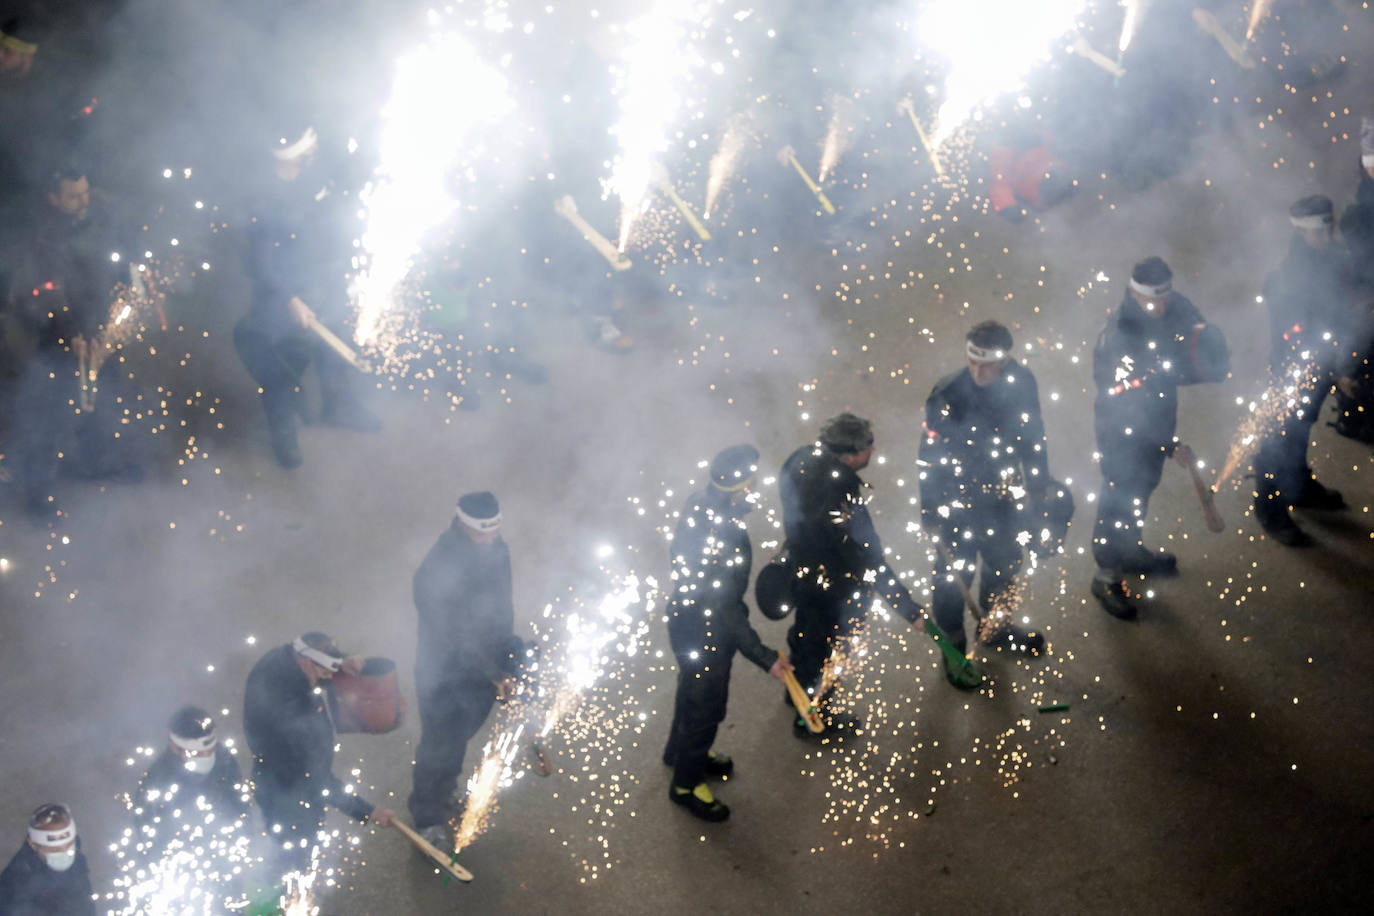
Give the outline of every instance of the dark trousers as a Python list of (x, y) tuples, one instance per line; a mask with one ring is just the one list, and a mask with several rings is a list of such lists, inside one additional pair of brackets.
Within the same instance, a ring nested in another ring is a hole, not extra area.
[(1100, 569), (1116, 571), (1132, 556), (1143, 549), (1142, 532), (1150, 497), (1160, 482), (1166, 456), (1164, 450), (1155, 443), (1129, 444), (1112, 444), (1104, 447), (1100, 444), (1101, 462), (1104, 484), (1099, 497), (1092, 547), (1094, 559)]
[(733, 650), (729, 653), (713, 653), (704, 665), (702, 658), (693, 659), (678, 657), (678, 676), (673, 718), (663, 758), (666, 765), (674, 766), (673, 785), (690, 788), (703, 781), (705, 769), (719, 726), (726, 715), (731, 668), (734, 654)]
[(413, 771), (413, 788), (407, 803), (416, 828), (421, 829), (443, 823), (449, 818), (449, 802), (457, 786), (457, 780), (461, 772), (467, 743), (482, 728), (495, 700), (495, 687), (490, 684), (447, 684), (440, 688), (419, 692), (418, 701), (422, 729)]
[(1312, 476), (1307, 460), (1307, 451), (1312, 427), (1320, 414), (1328, 389), (1324, 383), (1316, 390), (1304, 390), (1299, 408), (1288, 411), (1277, 428), (1262, 439), (1254, 464), (1257, 479), (1255, 507), (1257, 519), (1262, 525), (1268, 525), (1287, 516), (1289, 507), (1300, 499)]
[(830, 589), (822, 588), (813, 575), (794, 584), (795, 616), (787, 635), (790, 656), (796, 678), (802, 687), (811, 690), (818, 688), (824, 665), (831, 653), (834, 641), (847, 638), (863, 618), (868, 590), (861, 582), (845, 577), (830, 580)]
[(313, 362), (320, 381), (322, 399), (327, 411), (351, 396), (348, 364), (309, 330), (301, 330), (275, 335), (264, 328), (251, 315), (237, 322), (233, 332), (235, 348), (244, 365), (262, 391), (262, 400), (270, 427), (275, 430), (285, 425), (289, 428), (298, 409), (298, 390), (305, 372)]
[(254, 797), (263, 814), (270, 844), (273, 851), (272, 867), (282, 874), (292, 871), (305, 871), (309, 868), (312, 848), (317, 844), (317, 835), (323, 826), (326, 812), (322, 805), (309, 806), (303, 802), (307, 791), (302, 787), (282, 784), (256, 764), (252, 774), (255, 789)]
[[(971, 585), (978, 558), (982, 558), (978, 599), (985, 613), (1003, 607), (1022, 563), (1022, 551), (1016, 540), (1017, 529), (1011, 507), (998, 507), (968, 514), (968, 519), (942, 529), (942, 540), (955, 562), (963, 561), (962, 570), (957, 570), (938, 555), (932, 599), (932, 614), (936, 622), (961, 652), (966, 648), (963, 594), (953, 576), (961, 577), (966, 586)], [(973, 532), (973, 537), (963, 537), (963, 531)]]
[(110, 357), (102, 366), (97, 379), (94, 411), (77, 413), (82, 389), (78, 360), (71, 353), (40, 347), (24, 366), (15, 388), (13, 410), (15, 464), (26, 501), (34, 504), (52, 495), (59, 471), (76, 476), (103, 477), (136, 460), (135, 447), (127, 427), (120, 423), (121, 410), (133, 402), (121, 380), (116, 357)]

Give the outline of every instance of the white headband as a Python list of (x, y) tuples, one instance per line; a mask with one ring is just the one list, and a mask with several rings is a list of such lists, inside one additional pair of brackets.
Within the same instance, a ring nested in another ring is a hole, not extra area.
[(1296, 217), (1290, 217), (1290, 222), (1295, 228), (1302, 229), (1318, 229), (1327, 227), (1332, 225), (1334, 221), (1333, 214), (1329, 212), (1321, 214), (1311, 215)]
[(46, 847), (59, 847), (64, 846), (74, 840), (77, 835), (74, 820), (69, 820), (68, 824), (60, 828), (40, 828), (29, 826), (28, 831), (29, 837), (36, 845)]
[(218, 742), (217, 736), (213, 731), (209, 734), (201, 737), (182, 737), (173, 732), (169, 733), (171, 743), (184, 750), (193, 751), (206, 751), (215, 748)]
[(1142, 296), (1149, 298), (1165, 295), (1170, 292), (1172, 288), (1170, 280), (1156, 286), (1148, 285), (1131, 278), (1129, 282), (1130, 289)]
[(318, 148), (318, 136), (312, 125), (306, 128), (299, 138), (292, 143), (278, 146), (274, 149), (273, 154), (277, 159), (284, 161), (294, 161), (312, 153)]
[(1362, 155), (1361, 160), (1362, 165), (1366, 167), (1374, 167), (1374, 152), (1370, 152)]
[(322, 651), (309, 646), (300, 636), (293, 641), (293, 648), (296, 653), (310, 660), (332, 672), (338, 671), (342, 665), (343, 659), (332, 656)]
[(494, 517), (486, 519), (478, 519), (466, 513), (459, 507), (455, 507), (456, 517), (466, 526), (482, 533), (494, 532), (500, 528), (503, 518), (499, 512)]
[(976, 362), (985, 363), (999, 362), (1008, 356), (1007, 352), (999, 349), (989, 349), (978, 347), (971, 341), (966, 341), (966, 352), (969, 359)]

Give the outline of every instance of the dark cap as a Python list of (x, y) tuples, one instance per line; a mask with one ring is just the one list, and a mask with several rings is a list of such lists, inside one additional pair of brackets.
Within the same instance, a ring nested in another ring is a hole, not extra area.
[(744, 489), (752, 484), (757, 474), (759, 453), (753, 446), (742, 444), (728, 447), (717, 454), (710, 464), (711, 483), (717, 488), (726, 491), (735, 491)]
[(870, 448), (874, 442), (871, 422), (850, 412), (844, 412), (826, 421), (821, 430), (819, 438), (822, 444), (832, 451), (840, 453), (857, 453)]
[(169, 722), (168, 728), (170, 733), (182, 738), (195, 739), (205, 738), (214, 734), (214, 719), (206, 710), (196, 706), (188, 705), (182, 707), (175, 712)]
[(1334, 205), (1331, 199), (1323, 195), (1313, 195), (1300, 199), (1289, 208), (1290, 220), (1296, 228), (1320, 228), (1334, 223)]

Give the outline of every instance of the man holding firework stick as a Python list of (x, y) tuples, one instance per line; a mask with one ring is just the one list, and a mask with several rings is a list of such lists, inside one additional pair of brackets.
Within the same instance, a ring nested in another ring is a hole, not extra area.
[(1296, 547), (1312, 544), (1311, 538), (1291, 519), (1290, 507), (1330, 511), (1347, 507), (1340, 493), (1319, 483), (1313, 476), (1306, 457), (1312, 427), (1332, 386), (1350, 399), (1358, 394), (1356, 345), (1358, 336), (1357, 305), (1361, 302), (1346, 248), (1335, 238), (1333, 202), (1319, 195), (1302, 198), (1289, 209), (1294, 232), (1287, 257), (1265, 281), (1263, 298), (1269, 310), (1271, 335), (1270, 370), (1274, 396), (1291, 401), (1262, 439), (1254, 463), (1257, 481), (1254, 502), (1255, 516), (1266, 533), (1285, 546)]
[(441, 849), (452, 848), (444, 827), (452, 815), (451, 802), (463, 765), (466, 744), (480, 729), (496, 700), (505, 701), (513, 692), (523, 645), (515, 635), (510, 552), (500, 533), (502, 518), (497, 498), (489, 492), (472, 492), (459, 498), (453, 521), (430, 550), (413, 577), (413, 598), (419, 616), (416, 676), (421, 729), (408, 805), (416, 829), (426, 841)]
[[(982, 680), (917, 603), (885, 561), (883, 547), (869, 515), (863, 481), (857, 473), (868, 465), (875, 447), (872, 427), (869, 421), (846, 411), (826, 421), (816, 443), (799, 447), (784, 463), (779, 480), (787, 552), (796, 574), (791, 591), (797, 614), (787, 636), (797, 679), (813, 698), (828, 723), (822, 737), (845, 723), (827, 707), (827, 696), (820, 694), (823, 668), (834, 646), (848, 638), (863, 619), (876, 591), (892, 609), (914, 625), (923, 621), (928, 632), (947, 649), (945, 664), (962, 686), (975, 687)], [(801, 739), (813, 736), (800, 714), (794, 722), (794, 734)]]
[(337, 671), (356, 675), (362, 670), (363, 658), (344, 655), (326, 633), (312, 631), (270, 651), (255, 664), (247, 679), (244, 704), (244, 733), (254, 758), (251, 780), (271, 838), (279, 850), (278, 863), (284, 871), (304, 871), (311, 859), (311, 849), (324, 822), (326, 806), (334, 806), (356, 820), (389, 827), (395, 812), (385, 808), (377, 808), (355, 793), (331, 772), (335, 750), (334, 700), (330, 682)]
[(1159, 483), (1166, 458), (1172, 457), (1183, 466), (1195, 460), (1191, 450), (1176, 438), (1178, 386), (1223, 380), (1229, 371), (1229, 356), (1221, 332), (1206, 322), (1198, 308), (1172, 288), (1172, 271), (1160, 257), (1149, 257), (1134, 266), (1123, 300), (1099, 337), (1093, 354), (1093, 370), (1097, 393), (1094, 408), (1096, 438), (1104, 483), (1098, 504), (1092, 547), (1098, 568), (1090, 588), (1106, 612), (1120, 619), (1134, 619), (1139, 613), (1124, 579), (1128, 575), (1174, 575), (1178, 564), (1173, 553), (1147, 550), (1141, 538), (1150, 496)]
[(274, 454), (283, 468), (297, 468), (302, 461), (296, 430), (297, 417), (303, 413), (299, 389), (306, 369), (315, 364), (323, 402), (321, 420), (328, 425), (365, 432), (379, 431), (381, 422), (361, 405), (354, 389), (351, 364), (313, 329), (325, 325), (339, 337), (346, 337), (342, 323), (348, 296), (345, 281), (352, 249), (340, 230), (350, 224), (345, 209), (350, 204), (346, 193), (312, 167), (320, 141), (311, 127), (293, 142), (281, 141), (272, 151), (275, 179), (254, 210), (245, 267), (252, 282), (253, 307), (234, 329), (235, 348), (260, 391)]
[[(1031, 372), (1012, 357), (1012, 333), (1002, 324), (988, 320), (973, 327), (965, 337), (967, 367), (938, 381), (926, 403), (920, 481), (923, 527), (948, 550), (937, 565), (931, 613), (961, 653), (965, 648), (962, 596), (955, 577), (969, 584), (981, 555), (980, 605), (989, 616), (979, 625), (979, 639), (984, 645), (1037, 655), (1045, 649), (1043, 634), (1027, 630), (1012, 620), (1014, 579), (1022, 563), (1020, 536), (1033, 514), (1064, 490), (1049, 475), (1047, 445), (1036, 382)], [(1022, 508), (1034, 507), (1023, 520)]]
[(722, 451), (710, 462), (708, 487), (690, 495), (682, 509), (671, 544), (673, 586), (666, 611), (669, 636), (679, 672), (670, 734), (662, 760), (674, 770), (668, 798), (705, 821), (724, 821), (730, 808), (715, 798), (706, 780), (731, 776), (734, 761), (712, 750), (718, 727), (725, 717), (732, 663), (736, 651), (780, 681), (792, 667), (786, 657), (764, 645), (749, 622), (745, 600), (752, 564), (752, 549), (744, 518), (752, 508), (751, 490), (756, 480), (759, 452), (750, 445), (736, 445)]

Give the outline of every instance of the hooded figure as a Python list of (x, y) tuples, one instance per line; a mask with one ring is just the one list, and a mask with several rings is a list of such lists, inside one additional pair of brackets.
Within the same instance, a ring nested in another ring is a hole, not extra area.
[(95, 916), (96, 910), (86, 859), (70, 811), (62, 804), (43, 804), (35, 810), (29, 821), (27, 839), (0, 875), (0, 914), (12, 916)]

